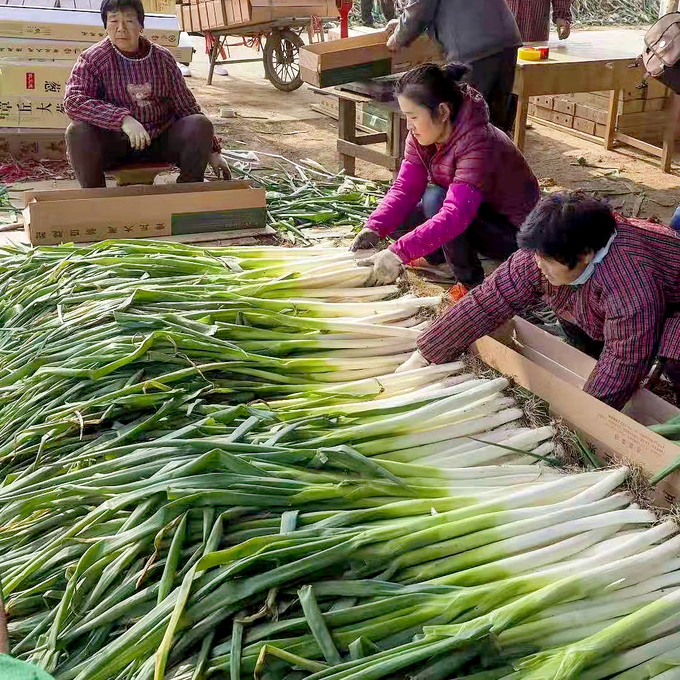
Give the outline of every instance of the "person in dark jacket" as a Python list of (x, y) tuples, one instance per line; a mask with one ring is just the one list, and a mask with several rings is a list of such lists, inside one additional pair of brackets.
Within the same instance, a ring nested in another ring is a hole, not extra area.
[(397, 179), (352, 245), (353, 250), (375, 247), (381, 238), (392, 234), (401, 227), (403, 235), (388, 249), (365, 261), (374, 267), (374, 282), (391, 283), (398, 277), (403, 264), (424, 256), (443, 254), (459, 282), (455, 297), (480, 284), (485, 278), (479, 255), (503, 261), (516, 250), (516, 232), (540, 197), (537, 181), (522, 154), (507, 136), (489, 123), (488, 107), (480, 93), (460, 81), (467, 74), (467, 66), (454, 63), (446, 67), (426, 63), (401, 76), (396, 89), (400, 106), (406, 117), (409, 130), (404, 157)]
[(399, 370), (418, 368), (428, 364), (452, 361), (473, 342), (540, 301), (545, 301), (558, 317), (572, 343), (598, 360), (584, 387), (584, 391), (616, 409), (622, 409), (648, 372), (655, 357), (662, 357), (666, 375), (680, 388), (680, 251), (680, 238), (672, 230), (645, 220), (627, 219), (612, 213), (607, 205), (592, 198), (564, 193), (550, 196), (542, 200), (526, 220), (518, 236), (519, 250), (480, 286), (435, 321), (418, 339), (418, 350)]
[(522, 39), (514, 17), (505, 0), (408, 0), (398, 20), (388, 23), (388, 47), (393, 50), (410, 45), (421, 33), (426, 32), (443, 46), (447, 62), (463, 62), (469, 64), (471, 69), (468, 79), (471, 85), (483, 95), (489, 106), (492, 123), (507, 133), (512, 127), (515, 105), (512, 90), (514, 81), (518, 47), (522, 45)]

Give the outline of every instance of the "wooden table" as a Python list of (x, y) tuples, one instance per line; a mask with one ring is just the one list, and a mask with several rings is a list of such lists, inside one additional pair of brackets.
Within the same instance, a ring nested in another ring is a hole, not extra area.
[[(323, 89), (311, 87), (312, 91), (328, 96), (338, 97), (338, 134), (337, 147), (342, 167), (347, 175), (355, 176), (357, 158), (386, 168), (396, 177), (403, 158), (407, 133), (406, 122), (396, 103), (387, 103), (379, 102), (370, 97), (333, 87)], [(381, 108), (387, 116), (388, 123), (386, 132), (362, 133), (358, 128), (356, 118), (358, 103), (365, 103)], [(386, 143), (386, 153), (369, 146)]]
[(664, 172), (670, 172), (675, 143), (676, 126), (680, 110), (680, 97), (672, 95), (662, 148), (616, 131), (619, 96), (623, 90), (634, 87), (642, 81), (644, 68), (630, 68), (637, 56), (642, 52), (644, 31), (629, 30), (605, 30), (576, 32), (566, 41), (549, 41), (550, 59), (538, 62), (519, 60), (517, 65), (514, 92), (519, 97), (515, 123), (514, 141), (522, 151), (524, 147), (530, 97), (584, 92), (610, 91), (610, 96), (605, 135), (603, 142), (604, 147), (609, 150), (618, 142), (630, 145), (661, 158), (661, 167)]

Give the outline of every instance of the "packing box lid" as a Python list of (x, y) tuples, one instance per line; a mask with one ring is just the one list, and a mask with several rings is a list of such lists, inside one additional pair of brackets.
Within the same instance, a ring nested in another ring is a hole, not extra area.
[[(85, 41), (94, 43), (102, 40), (105, 36), (100, 13), (96, 11), (69, 9), (0, 6), (0, 36), (9, 37), (25, 37), (42, 39), (73, 40)], [(175, 15), (147, 15), (145, 19), (145, 35), (152, 41), (165, 46), (177, 46), (179, 38), (179, 27)]]
[(25, 192), (24, 222), (27, 236), (33, 245), (44, 245), (70, 241), (77, 242), (99, 241), (109, 238), (136, 238), (231, 231), (249, 228), (264, 228), (266, 223), (266, 195), (264, 189), (254, 188), (249, 182), (231, 181), (178, 184), (140, 185), (99, 189), (77, 189), (57, 191)]

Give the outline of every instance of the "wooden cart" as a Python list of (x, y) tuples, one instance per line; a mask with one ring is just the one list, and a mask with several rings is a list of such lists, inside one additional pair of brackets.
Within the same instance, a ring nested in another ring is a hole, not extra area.
[[(309, 16), (297, 16), (277, 19), (269, 22), (212, 30), (204, 34), (210, 42), (210, 63), (207, 83), (211, 86), (215, 66), (239, 63), (259, 62), (261, 58), (233, 59), (226, 58), (225, 49), (229, 37), (238, 37), (250, 40), (255, 45), (263, 44), (262, 57), (266, 78), (278, 89), (287, 93), (299, 88), (303, 82), (300, 74), (299, 55), (300, 48), (305, 44), (302, 35), (307, 30), (311, 41), (315, 32), (314, 28), (319, 29), (320, 40), (324, 41), (323, 21), (338, 20), (337, 16), (320, 18)], [(220, 55), (225, 57), (218, 61)]]

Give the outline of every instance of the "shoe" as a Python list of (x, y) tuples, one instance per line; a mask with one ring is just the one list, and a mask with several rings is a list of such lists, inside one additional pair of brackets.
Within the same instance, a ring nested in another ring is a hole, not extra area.
[(449, 301), (455, 303), (461, 300), (468, 292), (468, 288), (461, 283), (457, 283), (448, 290), (447, 296)]

